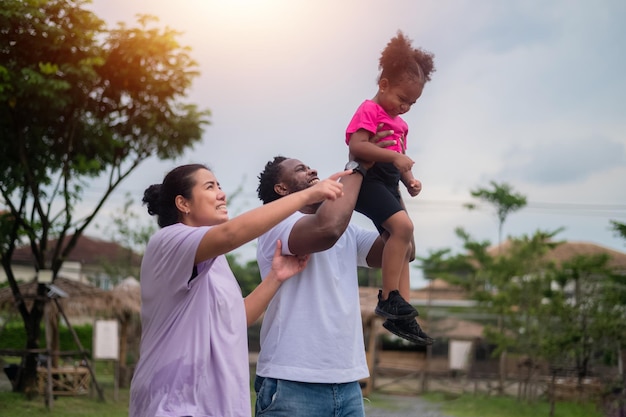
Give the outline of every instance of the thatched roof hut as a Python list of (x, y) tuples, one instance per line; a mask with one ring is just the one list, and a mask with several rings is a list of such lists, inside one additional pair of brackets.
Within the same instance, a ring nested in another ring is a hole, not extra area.
[[(86, 284), (73, 280), (60, 277), (54, 280), (53, 285), (67, 295), (67, 297), (59, 297), (58, 301), (67, 317), (115, 317), (119, 319), (126, 318), (134, 314), (140, 314), (141, 301), (139, 281), (131, 277), (125, 279), (112, 290), (106, 291), (89, 284)], [(32, 303), (36, 296), (38, 282), (33, 281), (18, 284), (28, 310), (32, 307)], [(16, 311), (16, 303), (10, 287), (0, 289), (0, 311)]]
[[(92, 316), (96, 315), (109, 316), (114, 315), (117, 304), (114, 301), (114, 295), (112, 292), (103, 290), (91, 285), (60, 277), (54, 280), (53, 285), (67, 295), (66, 297), (57, 298), (66, 315), (71, 316)], [(25, 283), (19, 283), (20, 292), (29, 310), (32, 306), (32, 303), (37, 295), (37, 280)], [(10, 287), (0, 289), (0, 309), (6, 311), (10, 311), (16, 308), (13, 294)]]
[(110, 291), (113, 301), (113, 310), (118, 313), (122, 312), (128, 315), (131, 314), (139, 314), (141, 309), (141, 293), (139, 281), (133, 277), (127, 277), (118, 284)]
[[(132, 265), (139, 266), (141, 262), (141, 256), (135, 253), (115, 242), (108, 241), (82, 234), (78, 239), (76, 245), (68, 255), (67, 261), (79, 262), (83, 265), (98, 265), (104, 260), (111, 262), (117, 262), (130, 260)], [(27, 263), (31, 264), (35, 261), (29, 244), (16, 248), (11, 261), (18, 263)], [(45, 256), (48, 261), (52, 251), (58, 244), (58, 240), (50, 240), (47, 245), (49, 249)], [(68, 236), (61, 242), (64, 247), (73, 236)]]

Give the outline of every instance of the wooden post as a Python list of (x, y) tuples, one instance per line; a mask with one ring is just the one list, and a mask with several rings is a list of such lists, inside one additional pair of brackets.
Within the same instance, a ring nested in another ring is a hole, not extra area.
[(54, 301), (59, 311), (66, 323), (73, 337), (75, 342), (79, 348), (83, 355), (85, 362), (95, 386), (98, 393), (99, 399), (104, 402), (104, 397), (103, 390), (97, 382), (96, 378), (95, 373), (90, 363), (88, 353), (84, 349), (75, 331), (71, 325), (60, 305), (57, 299), (53, 298)]
[(377, 349), (378, 337), (377, 327), (380, 323), (380, 320), (375, 316), (371, 317), (364, 326), (367, 334), (367, 339), (366, 360), (370, 375), (366, 382), (365, 388), (363, 390), (363, 395), (368, 396), (373, 390), (375, 382)]
[(51, 306), (49, 303), (46, 303), (44, 316), (45, 324), (45, 333), (47, 357), (46, 363), (47, 373), (47, 379), (45, 387), (44, 399), (47, 410), (52, 410), (53, 406), (53, 384), (51, 368), (52, 366), (52, 355), (51, 348), (52, 334), (50, 322)]

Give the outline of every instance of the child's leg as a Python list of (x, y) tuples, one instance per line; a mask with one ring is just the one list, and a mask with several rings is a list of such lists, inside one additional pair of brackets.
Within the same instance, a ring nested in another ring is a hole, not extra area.
[(398, 289), (401, 295), (405, 300), (410, 301), (410, 265), (408, 259), (404, 264), (400, 275)]
[[(423, 331), (414, 317), (409, 318), (397, 319), (388, 318), (383, 324), (384, 327), (393, 334), (420, 345), (430, 345), (434, 343), (434, 340)], [(399, 283), (399, 290), (400, 294), (404, 300), (409, 301), (410, 299), (410, 264), (407, 262), (402, 270)], [(412, 243), (408, 259), (412, 259), (414, 252), (414, 247)]]
[[(382, 224), (388, 234), (382, 254), (382, 267), (383, 289), (379, 291), (378, 302), (374, 313), (389, 319), (406, 319), (415, 317), (418, 311), (407, 301), (409, 290), (408, 262), (410, 258), (410, 251), (412, 239), (412, 224), (406, 212), (398, 211)], [(402, 282), (402, 291), (406, 293), (406, 299), (400, 293), (400, 286)]]
[(404, 299), (408, 300), (410, 289), (409, 263), (410, 252), (412, 249), (413, 225), (406, 211), (399, 211), (382, 224), (389, 234), (383, 250), (382, 269), (382, 298), (384, 301), (392, 290), (399, 290)]

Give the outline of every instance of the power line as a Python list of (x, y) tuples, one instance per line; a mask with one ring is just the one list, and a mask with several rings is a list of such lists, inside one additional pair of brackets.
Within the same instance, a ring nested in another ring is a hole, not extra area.
[[(581, 216), (622, 217), (626, 216), (626, 204), (590, 203), (551, 202), (541, 201), (530, 201), (520, 211), (532, 212), (543, 214), (572, 215)], [(429, 211), (433, 210), (438, 211), (442, 211), (459, 210), (468, 211), (466, 205), (471, 203), (473, 206), (473, 210), (484, 211), (493, 210), (493, 206), (483, 202), (469, 200), (433, 200), (419, 197), (415, 199), (405, 199), (406, 205), (419, 210)], [(244, 202), (244, 207), (250, 207), (251, 200), (256, 203), (261, 204), (255, 192), (249, 191), (239, 191), (236, 198), (233, 202), (238, 203)], [(122, 195), (129, 193), (134, 198), (139, 198), (143, 194), (143, 190), (135, 189), (128, 187), (118, 187), (115, 194)], [(88, 187), (84, 190), (86, 194), (99, 194), (104, 191), (104, 187), (96, 187)]]
[[(586, 203), (536, 202), (531, 202), (519, 210), (547, 214), (576, 215), (585, 216), (604, 216), (621, 217), (626, 216), (626, 204)], [(414, 207), (420, 210), (435, 210), (439, 211), (444, 210), (469, 210), (464, 206), (469, 203), (468, 201), (454, 200), (430, 200), (422, 199), (420, 200), (411, 200), (405, 201), (408, 206)], [(481, 211), (493, 210), (494, 206), (484, 203), (480, 203), (472, 202), (473, 209)]]

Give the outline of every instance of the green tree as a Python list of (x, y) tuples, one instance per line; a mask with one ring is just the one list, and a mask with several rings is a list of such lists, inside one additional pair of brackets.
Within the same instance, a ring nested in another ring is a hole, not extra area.
[[(605, 254), (593, 256), (576, 256), (559, 263), (549, 257), (549, 252), (562, 243), (554, 239), (561, 229), (549, 232), (537, 231), (533, 236), (511, 237), (505, 251), (493, 252), (487, 251), (487, 242), (477, 242), (459, 228), (456, 233), (463, 239), (465, 252), (461, 255), (450, 255), (447, 250), (436, 253), (424, 263), (425, 273), (434, 274), (452, 282), (463, 285), (470, 290), (471, 296), (479, 302), (482, 310), (499, 320), (486, 326), (486, 338), (498, 346), (494, 354), (513, 352), (526, 358), (529, 368), (526, 385), (534, 382), (531, 370), (541, 361), (546, 361), (554, 368), (575, 369), (580, 382), (597, 365), (616, 365), (626, 334), (626, 278), (608, 266), (609, 257)], [(484, 288), (483, 282), (489, 282), (491, 286)]]
[[(3, 151), (0, 155), (0, 191), (7, 213), (0, 218), (0, 229), (5, 233), (0, 241), (1, 262), (13, 292), (27, 335), (26, 349), (37, 349), (46, 290), (44, 285), (39, 284), (39, 296), (31, 309), (27, 309), (12, 271), (12, 255), (17, 245), (25, 243), (31, 246), (36, 270), (51, 270), (54, 278), (78, 239), (97, 214), (110, 194), (144, 160), (153, 156), (163, 159), (174, 158), (201, 139), (203, 124), (208, 123), (209, 112), (182, 101), (198, 73), (188, 49), (177, 42), (178, 33), (168, 28), (158, 29), (154, 18), (139, 16), (137, 27), (118, 26), (110, 31), (100, 19), (84, 7), (87, 0), (3, 0), (0, 15), (0, 139)], [(79, 216), (75, 209), (78, 202), (85, 202), (84, 192), (88, 181), (95, 178), (106, 178), (106, 188), (87, 214)], [(28, 355), (16, 389), (34, 393), (36, 370), (35, 355)], [(52, 248), (47, 245), (53, 240), (59, 243)]]
[(245, 297), (251, 293), (259, 284), (261, 280), (260, 271), (256, 260), (250, 260), (243, 264), (239, 263), (238, 259), (239, 255), (231, 253), (226, 255), (230, 267), (242, 290), (243, 297)]
[(626, 224), (612, 220), (610, 221), (611, 227), (611, 228), (616, 234), (618, 236), (626, 240)]
[[(124, 203), (120, 210), (115, 211), (109, 220), (111, 222), (102, 228), (104, 232), (112, 241), (118, 243), (125, 251), (126, 255), (122, 259), (118, 259), (114, 261), (102, 260), (101, 263), (103, 270), (112, 285), (116, 285), (122, 280), (130, 276), (140, 279), (140, 259), (151, 236), (156, 230), (156, 224), (151, 220), (147, 223), (141, 223), (139, 214), (133, 210), (135, 203), (130, 194), (126, 193)], [(98, 224), (97, 229), (102, 227)]]
[(546, 306), (553, 325), (548, 332), (546, 342), (555, 345), (562, 356), (561, 360), (568, 360), (576, 370), (579, 382), (589, 374), (591, 362), (594, 357), (601, 357), (608, 352), (614, 352), (610, 361), (615, 365), (617, 356), (626, 336), (626, 288), (623, 275), (617, 274), (608, 266), (609, 254), (599, 255), (578, 255), (564, 262), (549, 275), (551, 282), (557, 286), (557, 290), (550, 292), (546, 300)]
[(498, 346), (494, 353), (500, 355), (501, 365), (501, 388), (504, 383), (504, 365), (507, 353), (511, 349), (528, 355), (530, 362), (539, 357), (535, 348), (536, 342), (542, 338), (538, 333), (536, 308), (540, 306), (544, 291), (550, 284), (544, 280), (544, 273), (550, 264), (544, 260), (545, 252), (556, 245), (551, 240), (558, 231), (549, 233), (539, 231), (529, 237), (511, 238), (506, 251), (489, 251), (490, 241), (475, 241), (463, 228), (457, 228), (456, 233), (463, 242), (464, 254), (452, 255), (446, 250), (435, 253), (423, 263), (425, 274), (435, 275), (468, 289), (472, 298), (478, 301), (482, 311), (498, 321), (491, 320), (486, 327), (486, 334), (489, 340)]
[(368, 287), (380, 287), (382, 284), (382, 275), (381, 270), (377, 268), (361, 267), (357, 267), (357, 276), (359, 286)]
[[(490, 242), (488, 241), (481, 242), (473, 241), (463, 228), (459, 227), (454, 230), (456, 234), (463, 242), (464, 253), (453, 254), (451, 249), (447, 248), (436, 250), (431, 250), (426, 257), (416, 257), (419, 262), (418, 266), (423, 272), (425, 279), (431, 281), (438, 277), (454, 285), (459, 285), (466, 289), (469, 293), (474, 294), (485, 286), (482, 274), (480, 272), (489, 261), (489, 256), (487, 252)], [(475, 261), (478, 259), (482, 260), (479, 262)]]
[[(510, 214), (526, 206), (527, 202), (526, 197), (519, 193), (515, 193), (512, 187), (506, 183), (499, 184), (494, 181), (490, 181), (491, 188), (479, 188), (470, 191), (472, 196), (495, 206), (498, 223), (498, 243), (502, 245), (502, 239), (503, 225)], [(477, 207), (474, 203), (469, 203), (464, 206), (472, 211)]]

